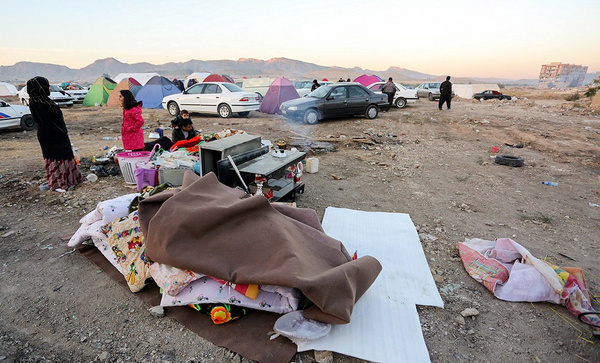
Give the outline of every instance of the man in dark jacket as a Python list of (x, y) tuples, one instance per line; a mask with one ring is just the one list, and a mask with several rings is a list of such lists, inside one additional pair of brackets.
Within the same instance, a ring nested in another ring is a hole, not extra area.
[(451, 109), (452, 88), (452, 84), (450, 81), (451, 76), (447, 76), (445, 81), (441, 83), (440, 88), (440, 95), (438, 107), (441, 111), (444, 103), (447, 103), (447, 109)]
[(391, 109), (396, 91), (396, 87), (393, 81), (392, 77), (389, 77), (388, 81), (382, 88), (382, 93), (387, 95), (389, 105), (388, 110)]

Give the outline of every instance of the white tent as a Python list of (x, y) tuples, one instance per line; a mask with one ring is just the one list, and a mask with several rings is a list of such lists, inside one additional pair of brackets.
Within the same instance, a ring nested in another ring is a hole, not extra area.
[(0, 96), (4, 97), (11, 96), (16, 96), (17, 94), (17, 90), (15, 86), (11, 84), (3, 82), (0, 82)]
[(186, 77), (184, 81), (184, 88), (188, 88), (188, 84), (191, 79), (195, 79), (197, 83), (198, 82), (201, 82), (212, 73), (206, 72), (194, 72)]
[(157, 73), (121, 73), (116, 76), (116, 77), (112, 78), (117, 84), (122, 80), (126, 78), (132, 78), (139, 82), (143, 87), (149, 80), (155, 76), (161, 76)]
[(500, 91), (499, 85), (495, 84), (453, 84), (452, 89), (456, 96), (466, 99), (471, 99), (475, 93), (482, 92), (486, 90), (491, 90)]

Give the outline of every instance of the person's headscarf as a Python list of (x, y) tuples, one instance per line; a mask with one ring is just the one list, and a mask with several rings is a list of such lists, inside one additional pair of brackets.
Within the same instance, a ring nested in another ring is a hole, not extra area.
[(50, 84), (47, 78), (39, 76), (37, 76), (27, 81), (27, 92), (29, 96), (29, 102), (35, 102), (40, 103), (48, 107), (52, 112), (57, 113), (58, 111), (58, 106), (49, 98), (50, 92)]

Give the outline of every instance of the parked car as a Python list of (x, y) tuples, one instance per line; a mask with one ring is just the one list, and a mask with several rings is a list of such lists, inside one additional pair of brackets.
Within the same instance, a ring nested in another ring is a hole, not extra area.
[[(313, 82), (312, 80), (304, 80), (300, 81), (293, 81), (292, 83), (296, 89), (300, 97), (303, 97), (310, 93), (312, 88)], [(322, 86), (334, 83), (335, 82), (327, 81), (319, 81), (318, 83)]]
[[(441, 82), (430, 82), (428, 83), (423, 83), (416, 87), (417, 93), (419, 98), (426, 98), (430, 101), (439, 100), (440, 96), (440, 90)], [(452, 98), (456, 95), (452, 92)]]
[(386, 110), (389, 106), (386, 95), (376, 94), (364, 86), (358, 83), (335, 83), (328, 85), (324, 85), (309, 94), (305, 97), (287, 101), (281, 104), (280, 109), (286, 118), (297, 120), (302, 120), (308, 124), (315, 124), (324, 119), (362, 114), (369, 119), (373, 119), (377, 117), (380, 110)]
[(217, 114), (224, 118), (230, 117), (232, 113), (236, 113), (240, 116), (244, 117), (249, 115), (250, 111), (255, 111), (259, 109), (260, 103), (258, 95), (255, 93), (246, 91), (233, 83), (221, 82), (202, 82), (194, 85), (182, 92), (164, 97), (162, 101), (162, 106), (169, 111), (170, 115), (177, 116), (182, 108), (190, 112), (203, 113), (210, 113)]
[(235, 84), (246, 91), (256, 93), (259, 97), (259, 101), (263, 102), (262, 101), (268, 90), (273, 82), (277, 78), (264, 77), (259, 78), (252, 78), (238, 79)]
[[(419, 98), (415, 89), (410, 90), (398, 83), (394, 82), (396, 89), (396, 93), (394, 96), (393, 104), (399, 108), (403, 108), (407, 106), (407, 103), (414, 103)], [(368, 88), (375, 93), (382, 94), (382, 89), (386, 82), (377, 82), (372, 84), (367, 87)]]
[(0, 99), (0, 129), (8, 128), (12, 127), (19, 126), (24, 130), (29, 131), (34, 129), (36, 125), (30, 112), (29, 107), (25, 106), (17, 105), (12, 105)]
[(479, 100), (497, 99), (501, 100), (505, 99), (510, 100), (513, 98), (511, 96), (502, 94), (503, 93), (493, 90), (487, 90), (482, 92), (474, 94), (473, 97), (474, 99)]
[(68, 95), (72, 97), (74, 103), (83, 103), (84, 100), (88, 92), (88, 89), (83, 87), (78, 84), (74, 83), (70, 83), (66, 88), (59, 87), (65, 91)]
[[(55, 85), (50, 85), (51, 92), (50, 93), (49, 98), (53, 101), (59, 106), (73, 107), (73, 101), (72, 97), (59, 87)], [(23, 105), (28, 106), (29, 104), (29, 96), (27, 92), (27, 88), (25, 85), (17, 94), (20, 100)]]

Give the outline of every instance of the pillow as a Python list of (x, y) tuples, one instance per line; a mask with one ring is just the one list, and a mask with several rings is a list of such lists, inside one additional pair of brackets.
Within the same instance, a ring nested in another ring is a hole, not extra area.
[(171, 296), (175, 296), (191, 282), (205, 275), (195, 273), (191, 271), (180, 269), (169, 265), (158, 263), (153, 263), (150, 267), (150, 274), (156, 282), (159, 287), (162, 288), (163, 292)]
[(145, 244), (144, 239), (139, 222), (138, 212), (136, 211), (125, 217), (120, 218), (103, 226), (101, 231), (105, 234), (107, 241), (116, 257), (127, 282), (128, 286), (132, 292), (138, 292), (148, 283), (151, 278), (149, 268), (152, 262), (147, 257), (145, 253)]
[(243, 295), (230, 286), (222, 284), (207, 276), (204, 276), (192, 282), (176, 296), (171, 296), (164, 292), (163, 293), (160, 306), (179, 306), (199, 304), (213, 304), (218, 303), (227, 304), (282, 314), (290, 312), (298, 309), (300, 294), (299, 290), (291, 288), (280, 287), (281, 289), (290, 291), (285, 295), (294, 296), (298, 296), (298, 299), (290, 298), (282, 294), (260, 290), (259, 291), (256, 299), (252, 299)]
[(138, 193), (132, 193), (130, 194), (124, 195), (116, 198), (98, 203), (97, 210), (101, 213), (103, 222), (108, 223), (115, 220), (120, 218), (125, 217), (129, 214), (129, 205), (133, 199), (135, 197), (139, 195)]

